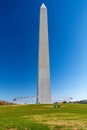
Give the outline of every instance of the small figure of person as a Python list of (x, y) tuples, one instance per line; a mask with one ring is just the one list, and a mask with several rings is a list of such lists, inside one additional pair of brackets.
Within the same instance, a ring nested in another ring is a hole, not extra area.
[(59, 108), (61, 106), (59, 104), (55, 104), (54, 107), (55, 108)]

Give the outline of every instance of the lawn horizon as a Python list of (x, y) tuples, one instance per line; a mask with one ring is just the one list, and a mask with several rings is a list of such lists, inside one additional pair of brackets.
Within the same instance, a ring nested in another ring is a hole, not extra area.
[(41, 130), (74, 130), (72, 129), (79, 130), (86, 130), (87, 126), (86, 121), (87, 123), (87, 104), (60, 104), (60, 107), (58, 108), (54, 108), (54, 104), (21, 104), (23, 105), (18, 104), (20, 105), (10, 105), (0, 106), (0, 130)]

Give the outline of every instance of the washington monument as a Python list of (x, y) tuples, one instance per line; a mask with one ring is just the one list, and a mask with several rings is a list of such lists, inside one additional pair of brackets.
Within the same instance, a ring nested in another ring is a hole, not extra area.
[(40, 9), (40, 19), (39, 34), (39, 48), (38, 63), (38, 83), (37, 98), (37, 103), (40, 104), (49, 104), (51, 103), (50, 84), (50, 69), (49, 65), (50, 67), (49, 60), (49, 47), (48, 32), (48, 22), (47, 13), (47, 9), (45, 5), (43, 3)]

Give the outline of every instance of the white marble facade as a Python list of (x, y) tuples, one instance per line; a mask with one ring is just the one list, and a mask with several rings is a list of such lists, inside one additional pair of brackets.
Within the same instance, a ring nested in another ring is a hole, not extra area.
[(51, 103), (50, 86), (50, 71), (49, 56), (49, 47), (48, 32), (48, 24), (47, 13), (47, 9), (45, 5), (43, 3), (40, 9), (40, 21), (39, 36), (39, 50), (38, 65), (38, 83), (37, 98), (37, 103), (40, 104), (49, 104)]

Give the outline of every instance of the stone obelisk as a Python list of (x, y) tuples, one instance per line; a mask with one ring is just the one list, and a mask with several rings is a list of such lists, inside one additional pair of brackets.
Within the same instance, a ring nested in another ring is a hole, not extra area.
[(50, 74), (49, 59), (49, 48), (48, 33), (48, 24), (47, 9), (45, 5), (43, 3), (40, 9), (40, 20), (39, 35), (39, 55), (38, 59), (39, 57), (38, 62), (38, 83), (37, 98), (37, 103), (40, 104), (49, 104), (51, 103), (50, 92)]

